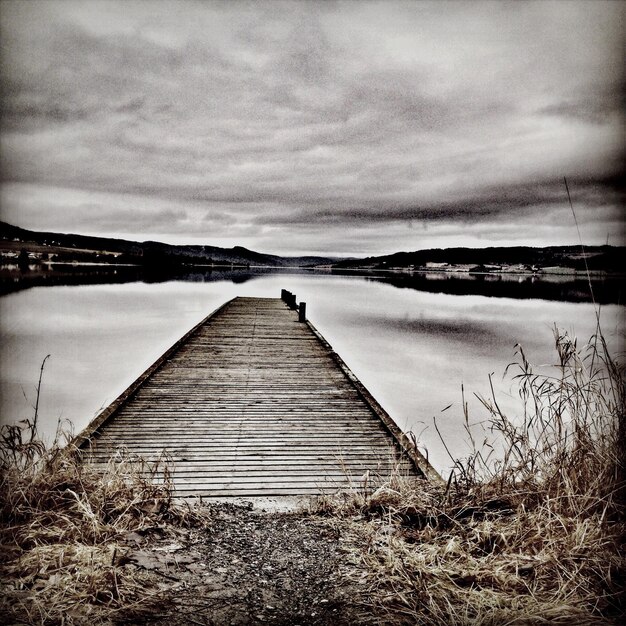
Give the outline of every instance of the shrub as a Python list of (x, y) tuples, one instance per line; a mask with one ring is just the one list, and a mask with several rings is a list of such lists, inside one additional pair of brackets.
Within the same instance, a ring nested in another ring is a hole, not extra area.
[[(626, 618), (625, 481), (625, 368), (610, 356), (601, 334), (581, 349), (566, 333), (554, 332), (558, 364), (554, 374), (535, 374), (521, 347), (517, 347), (518, 361), (507, 369), (522, 401), (522, 413), (514, 419), (503, 412), (492, 390), (489, 398), (480, 398), (486, 411), (490, 440), (481, 447), (475, 445), (469, 457), (456, 461), (446, 488), (398, 478), (372, 494), (355, 493), (352, 498), (321, 501), (322, 513), (360, 516), (354, 526), (355, 540), (362, 548), (355, 557), (368, 568), (367, 588), (376, 607), (388, 612), (390, 624), (438, 625), (443, 624), (619, 624)], [(463, 416), (470, 441), (475, 442), (464, 397)]]

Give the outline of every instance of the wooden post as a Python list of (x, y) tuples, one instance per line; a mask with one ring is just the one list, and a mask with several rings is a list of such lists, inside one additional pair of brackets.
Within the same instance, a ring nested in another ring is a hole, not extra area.
[(292, 309), (298, 309), (297, 301), (296, 299), (296, 295), (285, 289), (281, 289), (281, 299)]
[(306, 304), (305, 302), (301, 302), (300, 301), (298, 311), (299, 309), (299, 322), (305, 322), (306, 320)]

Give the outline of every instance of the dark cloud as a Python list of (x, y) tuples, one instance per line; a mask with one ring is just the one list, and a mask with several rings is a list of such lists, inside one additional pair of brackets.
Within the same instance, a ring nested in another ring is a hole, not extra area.
[[(481, 190), (479, 194), (464, 196), (455, 201), (437, 200), (425, 205), (417, 205), (410, 202), (385, 204), (363, 201), (362, 207), (347, 207), (344, 212), (330, 209), (315, 209), (278, 216), (258, 218), (266, 223), (289, 224), (321, 223), (325, 224), (340, 221), (345, 223), (362, 221), (385, 222), (414, 220), (437, 221), (452, 221), (463, 220), (480, 221), (520, 215), (524, 213), (532, 215), (555, 206), (562, 206), (568, 203), (566, 187), (563, 178), (559, 180), (539, 181), (498, 186)], [(618, 177), (610, 177), (597, 180), (575, 178), (570, 178), (568, 185), (573, 192), (576, 203), (586, 211), (605, 206), (621, 207), (624, 201), (624, 191), (623, 180)]]
[[(430, 242), (457, 244), (463, 228), (470, 244), (488, 245), (491, 232), (513, 243), (534, 232), (537, 240), (559, 243), (575, 240), (575, 230), (554, 227), (564, 207), (562, 176), (571, 177), (582, 220), (599, 209), (612, 225), (624, 196), (606, 181), (622, 170), (622, 73), (620, 53), (622, 7), (616, 3), (373, 3), (278, 2), (250, 3), (5, 1), (0, 15), (2, 102), (2, 216), (34, 228), (55, 210), (58, 228), (126, 235), (143, 231), (191, 240), (215, 238), (276, 251), (301, 244), (303, 251), (351, 252), (367, 244), (371, 253)], [(604, 239), (603, 224), (595, 224), (591, 237)], [(353, 228), (351, 244), (341, 229)], [(536, 220), (543, 213), (546, 227), (539, 229)], [(464, 228), (469, 223), (481, 225), (482, 231)]]

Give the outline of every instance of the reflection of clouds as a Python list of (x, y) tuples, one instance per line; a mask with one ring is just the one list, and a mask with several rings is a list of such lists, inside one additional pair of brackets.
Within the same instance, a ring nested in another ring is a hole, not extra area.
[(392, 325), (402, 332), (417, 333), (426, 333), (436, 338), (444, 336), (449, 340), (459, 341), (465, 344), (474, 345), (483, 345), (486, 341), (492, 346), (501, 346), (508, 345), (509, 340), (500, 333), (490, 324), (480, 324), (465, 320), (460, 321), (431, 318), (425, 319), (402, 321), (397, 321)]
[(486, 344), (492, 347), (505, 347), (510, 345), (510, 339), (505, 332), (508, 328), (503, 329), (492, 320), (465, 319), (461, 317), (435, 316), (422, 309), (417, 317), (410, 316), (396, 317), (387, 314), (383, 323), (380, 317), (369, 316), (365, 314), (356, 314), (354, 324), (363, 329), (367, 328), (374, 329), (384, 324), (386, 332), (398, 335), (412, 335), (419, 336), (421, 341), (437, 341), (443, 339), (447, 342), (451, 342), (476, 347), (484, 346)]
[[(542, 242), (575, 240), (573, 224), (564, 228), (549, 217), (565, 208), (561, 176), (570, 176), (581, 223), (591, 221), (588, 243), (605, 241), (608, 221), (619, 224), (620, 197), (609, 178), (620, 170), (620, 4), (581, 3), (508, 5), (449, 3), (264, 3), (257, 5), (179, 2), (59, 3), (53, 1), (3, 4), (1, 77), (5, 88), (3, 100), (2, 172), (26, 196), (41, 186), (60, 194), (71, 188), (93, 196), (79, 214), (57, 213), (56, 228), (96, 233), (147, 232), (193, 238), (240, 237), (245, 245), (271, 251), (359, 251), (364, 240), (372, 252), (431, 246), (458, 238), (481, 242), (538, 239)], [(24, 226), (45, 228), (53, 200), (46, 196), (15, 221)], [(111, 208), (102, 194), (119, 194), (121, 205), (130, 195), (143, 198), (127, 211)], [(439, 233), (424, 230), (418, 241), (407, 226), (412, 222), (440, 225)], [(175, 205), (170, 214), (162, 209), (163, 202)], [(16, 214), (3, 206), (5, 220)], [(372, 225), (380, 232), (367, 239)]]

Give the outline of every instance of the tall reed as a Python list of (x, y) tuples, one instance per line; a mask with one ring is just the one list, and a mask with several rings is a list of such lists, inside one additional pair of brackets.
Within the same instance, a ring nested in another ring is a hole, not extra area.
[[(489, 438), (463, 459), (456, 460), (446, 488), (422, 485), (398, 478), (368, 497), (358, 494), (351, 500), (336, 501), (335, 514), (357, 513), (369, 520), (366, 527), (355, 525), (356, 542), (362, 547), (356, 556), (368, 571), (368, 591), (377, 610), (386, 611), (388, 623), (429, 625), (450, 624), (620, 624), (626, 619), (626, 503), (625, 386), (624, 365), (610, 356), (604, 337), (600, 334), (580, 348), (572, 337), (555, 329), (556, 364), (551, 373), (536, 373), (520, 345), (517, 349), (517, 361), (506, 370), (521, 400), (520, 415), (506, 415), (491, 387), (489, 396), (479, 396), (486, 415)], [(464, 396), (462, 415), (470, 440), (476, 442)], [(325, 500), (323, 510), (332, 509)]]
[[(521, 399), (522, 415), (511, 417), (500, 408), (492, 385), (490, 397), (477, 396), (486, 410), (490, 431), (494, 433), (502, 451), (497, 460), (477, 448), (468, 458), (455, 463), (456, 475), (466, 488), (485, 488), (511, 492), (522, 490), (540, 491), (545, 497), (554, 499), (562, 512), (587, 514), (599, 512), (623, 518), (625, 501), (625, 403), (624, 366), (610, 356), (605, 339), (602, 335), (592, 337), (580, 350), (576, 340), (555, 328), (554, 332), (557, 360), (553, 373), (541, 374), (535, 373), (521, 346), (517, 346), (518, 360), (508, 368)], [(467, 406), (464, 401), (464, 422), (469, 425)]]

